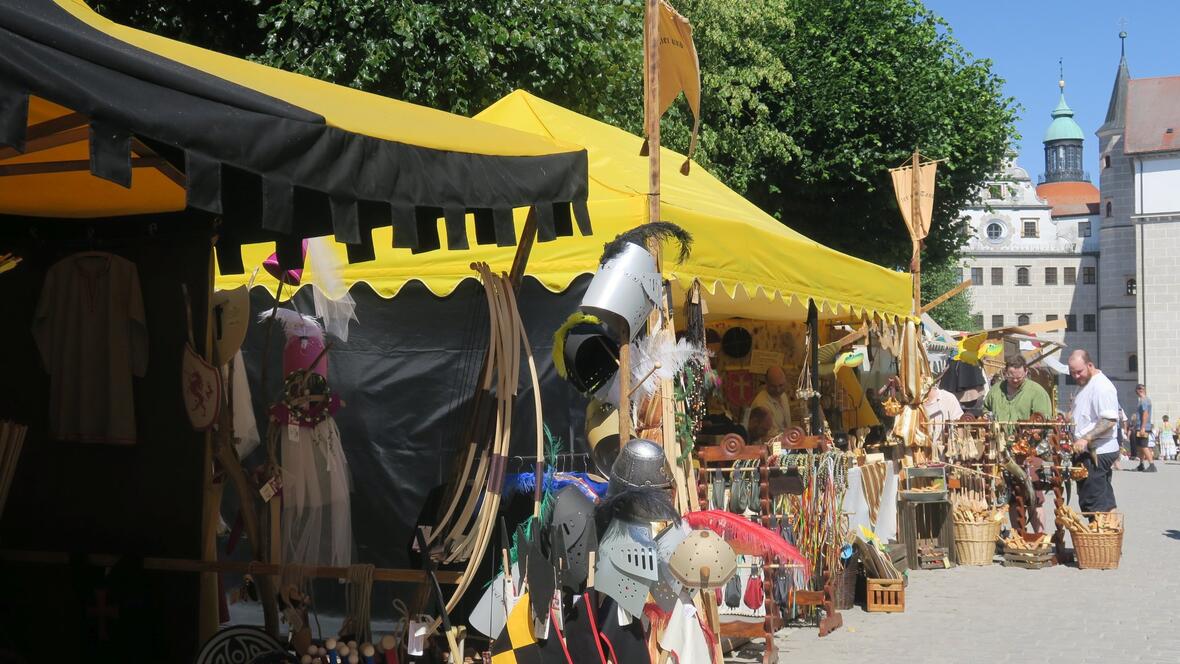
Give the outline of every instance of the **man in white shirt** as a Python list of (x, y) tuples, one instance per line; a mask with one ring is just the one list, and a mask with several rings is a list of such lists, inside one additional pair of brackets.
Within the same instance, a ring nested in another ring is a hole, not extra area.
[(1112, 468), (1119, 455), (1119, 445), (1116, 437), (1119, 414), (1118, 394), (1112, 383), (1094, 364), (1087, 351), (1079, 349), (1070, 354), (1068, 364), (1071, 376), (1082, 388), (1076, 395), (1072, 414), (1075, 439), (1073, 446), (1081, 465), (1088, 470), (1088, 478), (1078, 481), (1078, 497), (1082, 512), (1106, 512), (1117, 508), (1111, 480)]
[(768, 435), (772, 437), (781, 433), (791, 426), (791, 419), (790, 406), (786, 393), (788, 382), (786, 372), (778, 366), (769, 368), (765, 375), (765, 386), (755, 397), (750, 408), (750, 413), (759, 408), (765, 410), (769, 414), (771, 421), (771, 427)]

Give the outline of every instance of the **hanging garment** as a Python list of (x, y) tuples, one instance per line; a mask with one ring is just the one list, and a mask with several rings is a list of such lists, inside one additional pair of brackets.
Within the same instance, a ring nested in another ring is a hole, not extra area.
[(659, 640), (660, 648), (673, 654), (677, 664), (710, 664), (712, 660), (712, 650), (697, 611), (686, 592), (679, 599)]
[(756, 611), (763, 608), (765, 598), (763, 585), (762, 572), (757, 568), (753, 568), (746, 583), (746, 589), (743, 598), (744, 603), (747, 608)]
[(724, 594), (725, 605), (731, 608), (736, 608), (740, 607), (742, 599), (742, 584), (739, 575), (735, 574), (726, 584)]
[(68, 257), (49, 267), (34, 318), (32, 332), (50, 379), (49, 429), (52, 439), (69, 441), (132, 444), (136, 442), (136, 430), (132, 378), (146, 375), (148, 356), (148, 335), (137, 269), (129, 260), (108, 253), (88, 252)]
[(244, 360), (239, 349), (233, 359), (222, 371), (232, 374), (223, 383), (231, 386), (231, 395), (233, 402), (233, 414), (232, 431), (238, 458), (243, 459), (253, 451), (260, 443), (260, 436), (255, 417), (249, 383)]
[(274, 314), (283, 325), (288, 340), (284, 350), (284, 390), (281, 400), (271, 408), (271, 424), (278, 428), (281, 445), (280, 464), (282, 479), (282, 536), (285, 562), (347, 567), (351, 562), (350, 474), (333, 415), (341, 408), (340, 398), (330, 389), (326, 378), (328, 365), (323, 333), (314, 319), (280, 308)]
[(286, 411), (277, 408), (271, 412), (280, 430), (282, 485), (282, 534), (285, 562), (334, 566), (350, 565), (352, 547), (348, 465), (341, 446), (339, 432), (333, 416), (326, 414), (316, 423), (311, 425), (291, 419)]

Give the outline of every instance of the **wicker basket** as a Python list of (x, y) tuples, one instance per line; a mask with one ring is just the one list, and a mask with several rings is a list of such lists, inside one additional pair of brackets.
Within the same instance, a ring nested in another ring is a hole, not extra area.
[[(1110, 533), (1091, 533), (1069, 531), (1073, 543), (1078, 569), (1117, 569), (1121, 558), (1124, 529), (1122, 512), (1110, 512), (1117, 517), (1118, 531)], [(1094, 513), (1083, 513), (1087, 516)]]
[(843, 610), (850, 609), (854, 606), (855, 600), (857, 580), (861, 567), (859, 559), (854, 556), (846, 561), (842, 569), (836, 574), (834, 603), (837, 610)]
[(1000, 530), (1001, 523), (993, 520), (982, 523), (965, 522), (956, 520), (954, 526), (955, 549), (959, 565), (992, 565)]

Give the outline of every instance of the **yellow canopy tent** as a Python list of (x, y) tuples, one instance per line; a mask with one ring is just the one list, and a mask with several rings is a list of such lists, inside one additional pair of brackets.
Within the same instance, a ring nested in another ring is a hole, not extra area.
[[(709, 314), (773, 320), (805, 319), (808, 301), (815, 301), (823, 316), (869, 313), (892, 317), (909, 315), (911, 292), (910, 275), (882, 268), (827, 248), (785, 227), (698, 166), (685, 176), (673, 169), (665, 170), (662, 182), (662, 218), (686, 228), (696, 238), (691, 257), (681, 266), (665, 260), (665, 274), (681, 294), (698, 278), (708, 293)], [(639, 156), (641, 138), (517, 90), (476, 116), (482, 121), (584, 146), (589, 153), (589, 206), (595, 234), (533, 248), (526, 272), (552, 291), (562, 291), (579, 275), (594, 273), (603, 243), (623, 231), (647, 222), (647, 159)], [(480, 260), (507, 269), (512, 259), (512, 249), (482, 247), (461, 253), (442, 251), (420, 256), (398, 249), (381, 249), (375, 262), (352, 264), (342, 270), (345, 284), (365, 282), (383, 297), (393, 297), (409, 280), (421, 280), (435, 295), (448, 295), (461, 280), (475, 277), (468, 264)], [(246, 265), (259, 265), (272, 250), (266, 245), (245, 248)], [(221, 277), (218, 284), (228, 288), (244, 282), (244, 277)], [(664, 163), (682, 164), (683, 156), (664, 149)], [(304, 272), (304, 283), (316, 283), (317, 276), (311, 270)], [(267, 274), (258, 283), (275, 284)], [(378, 235), (377, 247), (390, 245)]]
[[(192, 211), (220, 218), (218, 252), (223, 268), (238, 269), (237, 243), (278, 240), (284, 256), (299, 261), (299, 238), (333, 235), (357, 261), (372, 258), (371, 229), (396, 227), (396, 246), (422, 251), (438, 248), (465, 249), (469, 244), (463, 215), (473, 213), (477, 220), (475, 241), (507, 246), (517, 243), (512, 209), (536, 206), (540, 241), (571, 234), (574, 220), (583, 234), (591, 232), (585, 206), (587, 157), (580, 147), (291, 73), (126, 27), (99, 16), (80, 0), (16, 0), (0, 3), (0, 215), (45, 218), (94, 218)], [(445, 218), (445, 234), (438, 234), (438, 219)]]

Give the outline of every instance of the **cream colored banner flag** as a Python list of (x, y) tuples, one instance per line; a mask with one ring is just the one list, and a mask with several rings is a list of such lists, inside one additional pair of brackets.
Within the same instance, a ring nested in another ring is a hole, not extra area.
[(668, 2), (662, 0), (659, 4), (659, 86), (658, 115), (662, 117), (682, 91), (695, 120), (686, 162), (681, 169), (682, 173), (688, 174), (690, 161), (695, 150), (700, 123), (700, 109), (701, 87), (699, 60), (693, 39), (692, 27), (688, 19), (678, 13)]
[(915, 225), (912, 213), (913, 166), (907, 166), (891, 170), (895, 194), (904, 219), (914, 236), (920, 241), (929, 234), (934, 198), (934, 186), (937, 162), (932, 161), (919, 165), (919, 203), (920, 225)]

